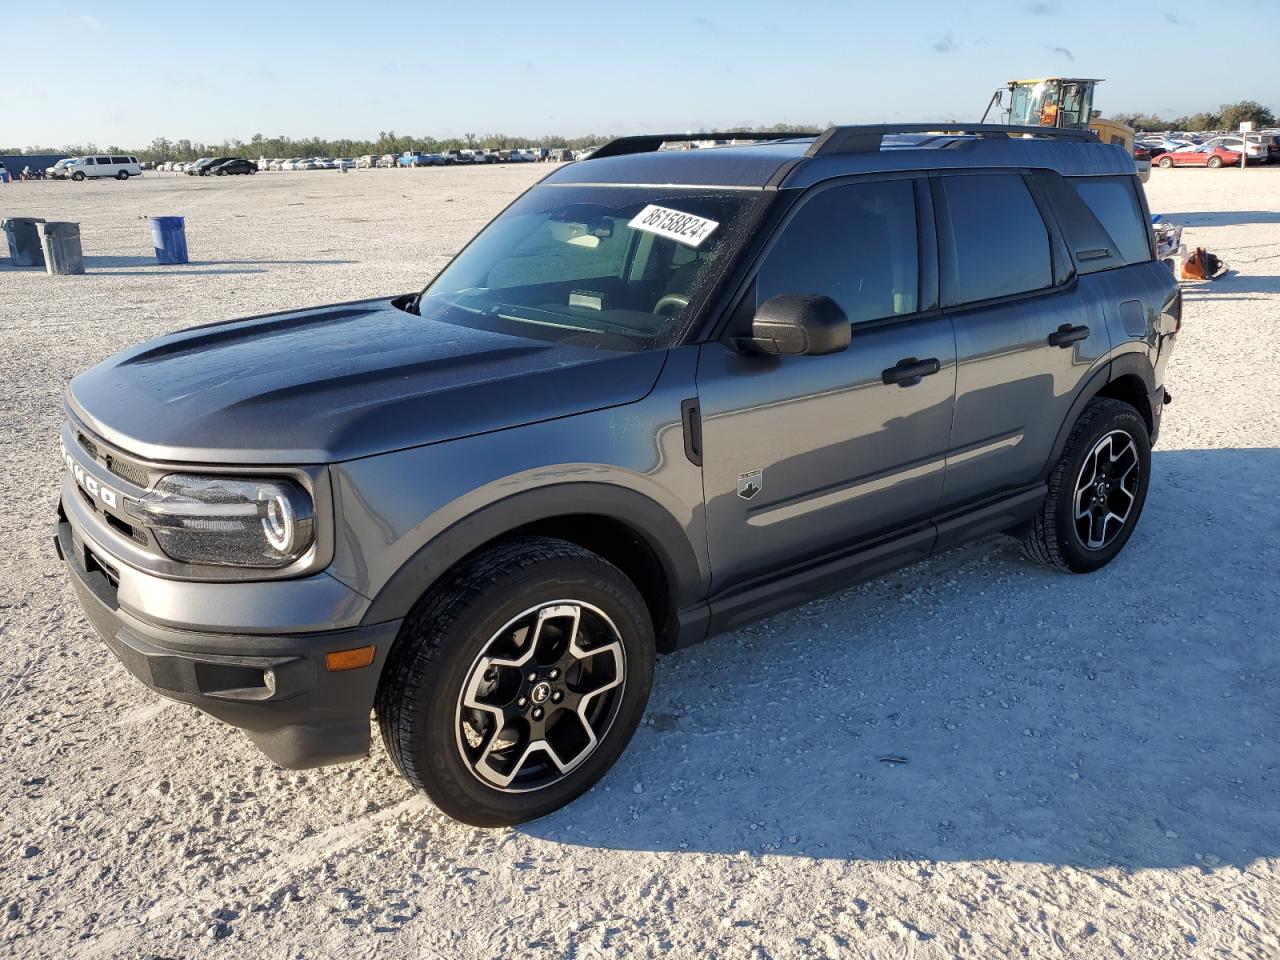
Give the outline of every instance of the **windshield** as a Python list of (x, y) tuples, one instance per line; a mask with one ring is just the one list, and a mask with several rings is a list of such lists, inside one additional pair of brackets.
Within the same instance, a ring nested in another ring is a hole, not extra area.
[(685, 328), (691, 312), (715, 282), (755, 223), (766, 201), (764, 192), (675, 188), (543, 185), (532, 189), (489, 225), (418, 298), (416, 313), (435, 320), (533, 338), (613, 350), (639, 350), (675, 344)]

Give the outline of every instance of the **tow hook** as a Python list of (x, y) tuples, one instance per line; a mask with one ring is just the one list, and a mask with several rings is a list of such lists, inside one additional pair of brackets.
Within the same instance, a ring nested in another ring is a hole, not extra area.
[(1171, 404), (1172, 400), (1172, 395), (1165, 389), (1163, 396), (1163, 405), (1167, 406)]

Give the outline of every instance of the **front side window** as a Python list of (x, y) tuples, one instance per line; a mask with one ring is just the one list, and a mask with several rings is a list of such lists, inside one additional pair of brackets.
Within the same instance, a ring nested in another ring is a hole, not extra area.
[(947, 215), (938, 236), (943, 255), (943, 299), (947, 306), (987, 300), (1045, 288), (1053, 284), (1048, 230), (1023, 178), (1015, 173), (943, 177), (941, 183)]
[(111, 157), (111, 162), (114, 164), (126, 164), (129, 162), (129, 158), (122, 156)]
[(749, 237), (770, 195), (758, 190), (542, 185), (529, 191), (485, 229), (419, 296), (408, 309), (430, 319), (540, 339), (563, 341), (601, 349), (636, 350), (667, 346), (677, 342), (692, 318), (688, 313)]
[(787, 224), (757, 274), (757, 305), (778, 294), (812, 294), (828, 296), (838, 303), (853, 324), (909, 314), (919, 310), (919, 250), (914, 187), (910, 179), (838, 185), (812, 194)]

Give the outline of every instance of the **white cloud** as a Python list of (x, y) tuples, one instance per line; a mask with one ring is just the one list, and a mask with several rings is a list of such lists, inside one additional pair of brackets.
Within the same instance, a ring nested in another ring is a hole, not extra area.
[(78, 17), (78, 22), (83, 26), (96, 32), (101, 32), (105, 30), (103, 23), (96, 17), (91, 15), (83, 14)]

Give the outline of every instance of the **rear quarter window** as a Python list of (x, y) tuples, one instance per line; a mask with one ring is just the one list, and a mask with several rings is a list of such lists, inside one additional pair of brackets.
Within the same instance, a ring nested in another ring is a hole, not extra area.
[(1149, 261), (1152, 257), (1149, 240), (1149, 230), (1131, 178), (1126, 176), (1072, 178), (1076, 191), (1114, 241), (1126, 264)]

